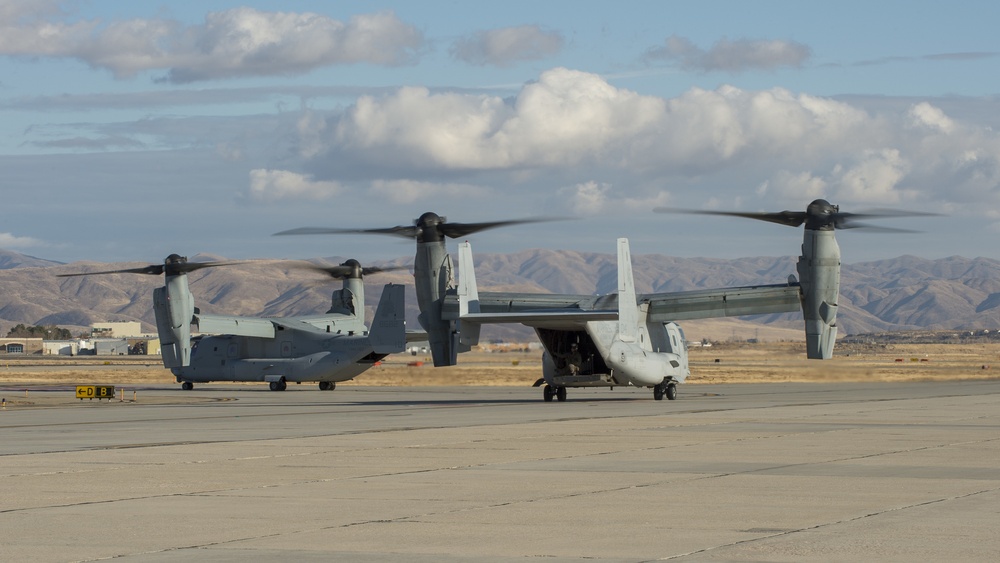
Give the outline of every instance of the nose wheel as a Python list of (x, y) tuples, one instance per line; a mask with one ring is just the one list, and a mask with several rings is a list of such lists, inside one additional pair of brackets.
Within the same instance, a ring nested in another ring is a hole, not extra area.
[(546, 384), (543, 389), (543, 398), (545, 402), (552, 402), (554, 398), (561, 402), (566, 401), (567, 395), (566, 387), (562, 386), (554, 387)]
[(669, 400), (675, 400), (677, 396), (677, 392), (676, 383), (664, 381), (653, 387), (654, 400), (661, 400), (665, 397)]

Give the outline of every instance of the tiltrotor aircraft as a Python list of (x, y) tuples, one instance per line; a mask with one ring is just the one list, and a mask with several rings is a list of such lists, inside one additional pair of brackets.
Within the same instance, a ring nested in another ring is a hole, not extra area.
[(410, 226), (371, 229), (301, 228), (276, 234), (323, 234), (374, 233), (416, 238), (415, 282), (420, 310), (419, 320), (428, 335), (435, 366), (455, 365), (458, 354), (478, 343), (480, 328), (483, 323), (516, 322), (533, 327), (543, 347), (543, 376), (535, 385), (544, 385), (544, 400), (565, 400), (567, 387), (632, 385), (652, 388), (654, 399), (676, 399), (676, 387), (688, 374), (687, 351), (677, 321), (720, 317), (791, 312), (802, 309), (806, 323), (807, 358), (830, 359), (836, 335), (836, 318), (839, 290), (840, 252), (834, 236), (834, 228), (868, 227), (854, 221), (859, 218), (907, 216), (928, 214), (900, 212), (861, 214), (843, 213), (824, 200), (815, 200), (804, 212), (738, 213), (659, 209), (663, 212), (687, 212), (742, 216), (795, 226), (806, 224), (802, 250), (797, 269), (801, 282), (793, 276), (780, 284), (635, 295), (627, 240), (618, 240), (619, 292), (602, 296), (498, 292), (480, 292), (476, 286), (470, 246), (466, 243), (459, 248), (459, 285), (455, 286), (451, 259), (445, 247), (445, 238), (456, 238), (496, 227), (541, 221), (536, 219), (482, 223), (452, 223), (432, 212), (424, 213)]
[[(337, 382), (353, 379), (387, 355), (404, 351), (406, 342), (404, 318), (404, 285), (385, 284), (370, 330), (364, 323), (364, 275), (383, 271), (376, 268), (362, 268), (356, 260), (349, 260), (339, 266), (325, 267), (304, 263), (303, 267), (321, 271), (344, 282), (342, 289), (333, 292), (331, 309), (324, 315), (283, 318), (258, 318), (202, 314), (195, 306), (186, 274), (203, 268), (232, 265), (239, 262), (188, 262), (186, 258), (172, 253), (163, 263), (137, 268), (61, 275), (72, 276), (130, 273), (165, 276), (164, 286), (154, 290), (153, 303), (164, 366), (170, 369), (184, 390), (191, 390), (195, 382), (226, 381), (267, 381), (272, 392), (285, 390), (288, 382), (318, 382), (320, 390), (333, 390)], [(191, 325), (204, 335), (191, 338)]]

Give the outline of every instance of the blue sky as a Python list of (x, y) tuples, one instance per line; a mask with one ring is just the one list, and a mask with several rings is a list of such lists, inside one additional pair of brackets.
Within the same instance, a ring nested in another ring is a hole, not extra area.
[(799, 210), (821, 196), (849, 211), (894, 208), (945, 213), (937, 219), (892, 219), (884, 225), (925, 231), (905, 236), (844, 231), (838, 237), (847, 263), (911, 254), (931, 258), (954, 255), (1000, 257), (1000, 49), (995, 28), (1000, 10), (994, 2), (501, 2), (65, 2), (0, 0), (0, 180), (3, 200), (0, 247), (59, 261), (159, 261), (168, 253), (221, 255), (229, 258), (352, 256), (364, 261), (411, 255), (408, 243), (375, 237), (271, 237), (272, 233), (301, 226), (376, 227), (407, 224), (427, 210), (464, 223), (531, 216), (574, 216), (579, 220), (480, 233), (471, 239), (477, 252), (511, 252), (535, 247), (612, 253), (617, 236), (632, 238), (634, 253), (722, 257), (796, 255), (801, 234), (776, 225), (652, 214), (652, 206), (751, 211)]

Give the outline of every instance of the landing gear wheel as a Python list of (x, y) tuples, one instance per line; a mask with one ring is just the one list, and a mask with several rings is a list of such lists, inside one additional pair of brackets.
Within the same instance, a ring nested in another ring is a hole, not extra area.
[(653, 389), (653, 394), (654, 400), (660, 401), (664, 398), (665, 392), (664, 386), (662, 383), (654, 386)]
[(271, 391), (284, 391), (287, 387), (287, 383), (283, 380), (278, 381), (273, 381), (269, 383), (269, 387)]
[(555, 389), (549, 385), (545, 385), (543, 388), (543, 397), (545, 402), (552, 402), (555, 395)]
[(668, 400), (675, 400), (677, 397), (677, 391), (676, 384), (671, 383), (666, 386), (666, 396)]
[(319, 389), (322, 391), (331, 391), (335, 389), (336, 383), (331, 381), (329, 382), (325, 381), (321, 381), (319, 384)]
[(567, 392), (566, 387), (561, 386), (556, 389), (556, 395), (559, 402), (565, 402), (567, 397)]
[(193, 389), (193, 383), (189, 381), (186, 381), (182, 383), (182, 390), (189, 391)]

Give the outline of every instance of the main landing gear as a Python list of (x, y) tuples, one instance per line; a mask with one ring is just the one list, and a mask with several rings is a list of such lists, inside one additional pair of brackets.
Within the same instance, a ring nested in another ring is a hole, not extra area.
[(331, 391), (335, 389), (336, 383), (332, 381), (320, 381), (318, 385), (319, 386), (319, 390), (324, 391)]
[(193, 383), (189, 381), (184, 381), (182, 384), (182, 390), (189, 391), (193, 389)]
[(665, 395), (668, 400), (676, 400), (677, 394), (676, 383), (666, 380), (653, 387), (654, 399), (657, 400), (662, 400)]
[(283, 379), (279, 381), (273, 381), (269, 383), (269, 387), (271, 391), (282, 391), (286, 390), (287, 386), (287, 382)]
[(543, 389), (543, 397), (545, 402), (552, 402), (554, 397), (560, 402), (566, 401), (567, 393), (566, 387), (561, 386), (555, 387), (546, 384)]

